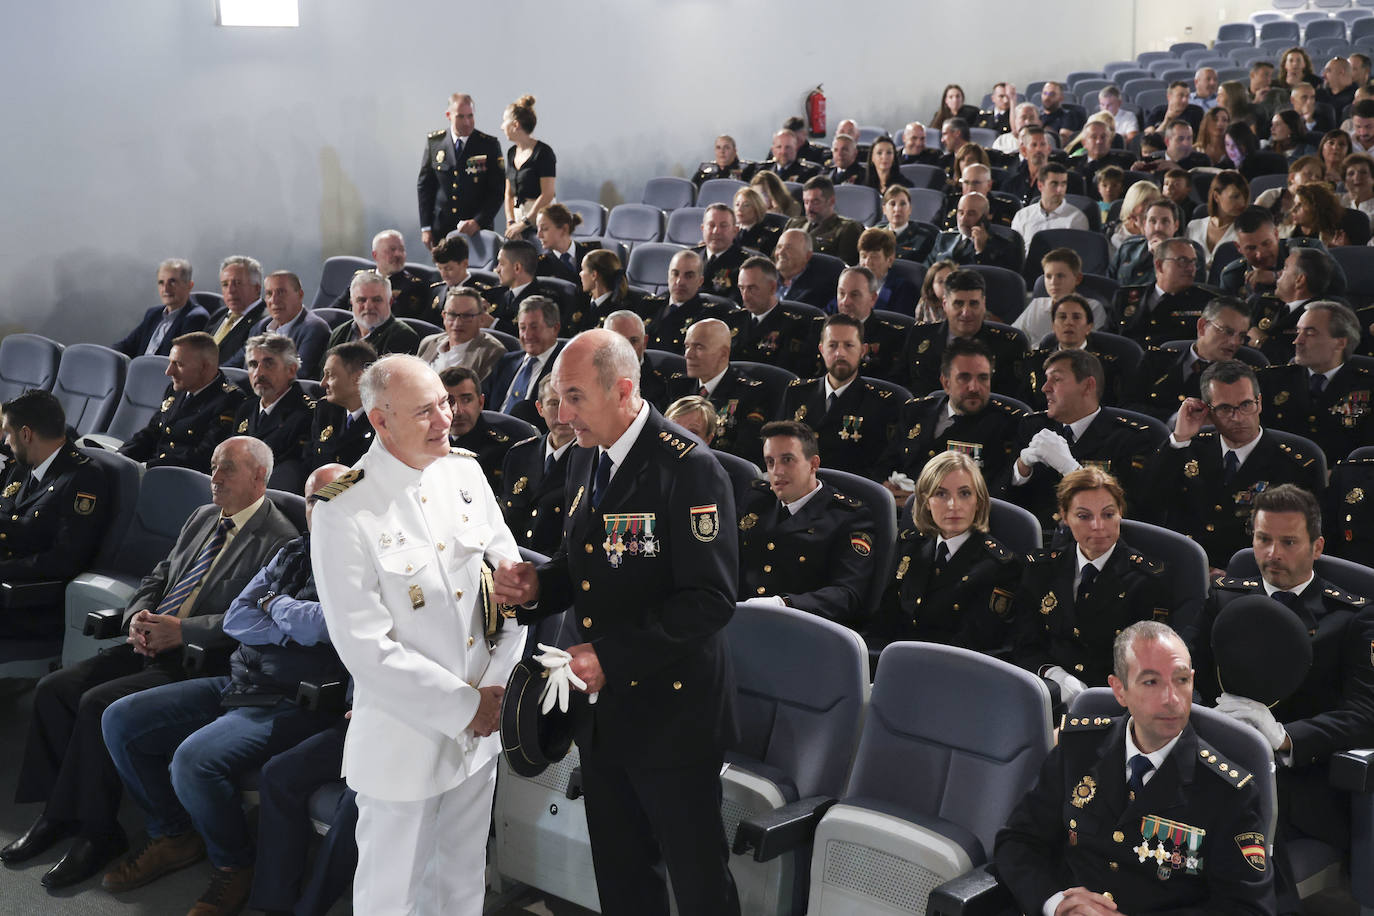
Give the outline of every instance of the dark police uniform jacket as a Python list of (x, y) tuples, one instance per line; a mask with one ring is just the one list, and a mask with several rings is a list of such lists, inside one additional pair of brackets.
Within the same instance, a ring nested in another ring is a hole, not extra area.
[(705, 181), (715, 179), (722, 179), (745, 180), (744, 176), (756, 164), (751, 161), (741, 160), (737, 157), (733, 162), (722, 168), (714, 161), (702, 162), (691, 178), (692, 182), (699, 188)]
[[(914, 326), (909, 331), (904, 352), (894, 371), (897, 377), (893, 379), (919, 396), (940, 388), (940, 367), (944, 350), (950, 334), (947, 320), (941, 322)], [(1004, 325), (996, 325), (985, 321), (973, 336), (988, 345), (994, 357), (993, 391), (1009, 392), (1016, 389), (1016, 362), (1029, 350), (1025, 338), (1019, 331)]]
[[(987, 218), (992, 223), (1010, 228), (1015, 216), (1019, 209), (1014, 198), (1007, 196), (997, 195), (988, 197), (989, 208)], [(957, 232), (957, 206), (963, 194), (962, 187), (955, 183), (946, 193), (946, 213), (939, 227), (943, 232)], [(1020, 270), (1019, 262), (1015, 269)]]
[[(358, 330), (355, 321), (347, 321), (332, 331), (325, 352), (326, 358), (328, 350), (339, 344), (353, 340), (364, 340), (373, 347), (380, 356), (390, 353), (416, 354), (419, 346), (419, 336), (413, 329), (393, 315), (369, 333), (365, 338), (358, 335)], [(314, 377), (319, 377), (323, 362), (323, 356), (321, 364)]]
[[(1313, 661), (1305, 679), (1291, 695), (1271, 707), (1276, 720), (1283, 725), (1291, 741), (1292, 766), (1278, 765), (1281, 822), (1290, 823), (1304, 833), (1345, 849), (1349, 843), (1349, 795), (1329, 788), (1328, 758), (1337, 752), (1374, 745), (1374, 608), (1368, 598), (1344, 591), (1317, 575), (1301, 593), (1295, 610), (1310, 634)], [(1211, 642), (1212, 623), (1226, 603), (1248, 594), (1265, 594), (1261, 578), (1219, 577), (1214, 580), (1211, 595), (1196, 623), (1182, 632), (1192, 651), (1200, 694), (1211, 703), (1219, 693)]]
[(1374, 555), (1374, 498), (1374, 457), (1352, 457), (1342, 461), (1333, 468), (1327, 490), (1323, 516), (1326, 533), (1325, 553), (1367, 564)]
[[(762, 447), (759, 434), (763, 425), (771, 420), (776, 404), (772, 404), (762, 382), (752, 378), (732, 366), (728, 368), (709, 398), (718, 413), (717, 435), (711, 444), (713, 448), (737, 455), (758, 465), (762, 465)], [(698, 394), (702, 383), (681, 373), (675, 373), (668, 381), (666, 399), (669, 404), (683, 396)]]
[(430, 226), (436, 244), (466, 219), (474, 219), (482, 229), (492, 229), (494, 217), (502, 205), (505, 187), (505, 165), (497, 138), (475, 130), (464, 140), (461, 158), (455, 155), (453, 136), (449, 127), (428, 133), (417, 184), (420, 226)]
[(1184, 448), (1173, 448), (1168, 440), (1159, 446), (1148, 464), (1143, 483), (1143, 493), (1170, 494), (1170, 499), (1139, 502), (1143, 519), (1190, 536), (1202, 546), (1214, 568), (1225, 568), (1234, 552), (1252, 544), (1251, 514), (1255, 495), (1263, 489), (1285, 483), (1294, 483), (1320, 496), (1325, 482), (1320, 480), (1315, 457), (1302, 454), (1265, 432), (1228, 487), (1225, 481), (1221, 440), (1216, 431), (1200, 431)]
[(591, 642), (607, 681), (593, 706), (579, 694), (573, 710), (575, 736), (583, 760), (629, 767), (678, 767), (714, 761), (737, 739), (733, 671), (722, 630), (734, 612), (738, 575), (737, 523), (728, 478), (708, 450), (686, 437), (650, 406), (648, 419), (596, 508), (592, 504), (593, 477), (599, 458), (598, 449), (576, 449), (569, 460), (565, 491), (567, 509), (562, 547), (538, 572), (540, 595), (538, 607), (518, 610), (519, 623), (528, 624), (567, 607), (576, 629), (575, 642)]
[(881, 459), (888, 442), (893, 439), (901, 406), (900, 400), (890, 389), (880, 388), (861, 377), (853, 377), (832, 408), (827, 410), (826, 378), (794, 380), (786, 391), (781, 417), (806, 423), (817, 433), (823, 465), (880, 481), (886, 478)]
[(878, 226), (895, 232), (896, 240), (896, 256), (905, 260), (925, 262), (939, 234), (939, 230), (931, 224), (911, 220), (904, 226), (901, 232), (897, 233), (884, 223)]
[(109, 520), (112, 502), (109, 483), (103, 470), (69, 441), (60, 446), (41, 482), (34, 480), (31, 467), (16, 461), (9, 462), (0, 476), (0, 581), (19, 582), (72, 578), (90, 565)]
[(799, 155), (792, 163), (784, 167), (780, 167), (776, 160), (770, 158), (754, 164), (746, 170), (747, 174), (746, 180), (750, 180), (761, 171), (768, 171), (776, 173), (784, 182), (794, 182), (803, 183), (808, 179), (819, 173), (820, 168), (817, 162), (809, 161)]
[(872, 612), (864, 603), (873, 577), (881, 574), (873, 558), (875, 521), (873, 511), (890, 511), (888, 506), (870, 507), (824, 483), (795, 514), (784, 508), (765, 480), (755, 480), (739, 511), (740, 598), (780, 595), (790, 606), (858, 628)]
[(624, 297), (614, 290), (605, 301), (598, 305), (584, 292), (579, 291), (574, 301), (568, 308), (568, 312), (563, 318), (559, 336), (570, 338), (583, 331), (599, 327), (611, 313), (621, 310), (631, 311), (647, 321), (646, 298), (635, 289), (629, 289)]
[[(431, 306), (434, 297), (431, 291), (431, 281), (406, 267), (388, 276), (392, 293), (391, 304), (393, 316), (397, 318), (414, 318), (434, 322)], [(333, 303), (332, 307), (351, 312), (351, 290), (345, 289)]]
[(831, 180), (833, 185), (850, 184), (862, 184), (865, 176), (865, 167), (857, 161), (849, 167), (842, 169), (838, 167), (832, 159), (826, 159), (820, 173)]
[(1143, 555), (1124, 541), (1119, 539), (1110, 558), (1097, 576), (1082, 603), (1076, 600), (1077, 546), (1071, 542), (1062, 549), (1041, 550), (1029, 556), (1024, 576), (1012, 606), (1017, 630), (1013, 658), (1018, 665), (1037, 675), (1042, 668), (1056, 665), (1091, 686), (1107, 686), (1107, 676), (1112, 673), (1112, 645), (1117, 634), (1134, 622), (1153, 619), (1167, 624), (1170, 613), (1170, 578), (1167, 565)]
[(717, 255), (709, 255), (705, 245), (696, 246), (692, 250), (701, 258), (704, 282), (703, 291), (719, 296), (729, 298), (738, 304), (742, 301), (738, 288), (738, 272), (744, 261), (751, 257), (761, 256), (761, 252), (745, 248), (736, 240), (729, 248)]
[(572, 283), (581, 290), (580, 269), (583, 260), (590, 251), (602, 249), (601, 243), (582, 241), (574, 239), (568, 252), (573, 262), (571, 269), (560, 257), (550, 250), (543, 251), (536, 261), (536, 276), (546, 276), (564, 280)]
[(169, 385), (160, 408), (149, 423), (119, 449), (120, 454), (153, 467), (165, 465), (185, 467), (208, 473), (214, 449), (232, 434), (236, 426), (235, 415), (247, 396), (243, 390), (227, 381), (222, 373), (198, 393), (176, 392)]
[[(1252, 268), (1250, 264), (1241, 257), (1225, 265), (1221, 272), (1218, 284), (1220, 288), (1228, 294), (1251, 300), (1253, 305), (1253, 297), (1273, 294), (1276, 284), (1268, 284), (1253, 286), (1246, 284), (1245, 279)], [(1275, 262), (1275, 274), (1281, 269), (1292, 249), (1299, 247), (1308, 247), (1327, 251), (1326, 246), (1317, 238), (1280, 238), (1278, 244), (1278, 252)], [(1345, 289), (1346, 279), (1343, 270), (1337, 262), (1334, 268), (1333, 282), (1327, 292), (1331, 294), (1338, 294)]]
[(717, 318), (723, 320), (734, 310), (731, 306), (705, 300), (699, 294), (674, 307), (668, 297), (652, 297), (644, 301), (647, 347), (683, 355), (685, 336), (692, 323), (707, 318)]
[(365, 410), (350, 424), (346, 424), (347, 411), (342, 407), (322, 398), (316, 402), (312, 415), (309, 439), (304, 448), (305, 470), (310, 472), (328, 463), (337, 463), (352, 467), (371, 446), (375, 433)]
[(1322, 449), (1330, 466), (1360, 446), (1374, 444), (1374, 404), (1370, 401), (1374, 388), (1374, 373), (1363, 367), (1347, 363), (1342, 365), (1328, 381), (1320, 394), (1312, 395), (1309, 386), (1309, 370), (1296, 364), (1263, 367), (1257, 373), (1263, 398), (1263, 420), (1265, 424), (1308, 438)]
[(724, 319), (731, 331), (731, 361), (741, 360), (764, 363), (786, 369), (800, 376), (811, 374), (817, 365), (820, 322), (816, 316), (805, 314), (789, 305), (778, 302), (761, 320), (756, 320), (753, 314), (743, 309), (732, 311)]
[(468, 433), (458, 437), (450, 436), (451, 445), (474, 453), (495, 494), (503, 491), (503, 469), (506, 455), (514, 443), (510, 435), (497, 429), (487, 422), (480, 415), (475, 425)]
[(864, 227), (856, 221), (845, 217), (835, 213), (818, 223), (812, 223), (804, 216), (794, 217), (787, 225), (787, 229), (803, 229), (812, 239), (813, 251), (839, 257), (848, 265), (858, 264), (858, 241)]
[[(1050, 345), (1029, 350), (1016, 364), (1017, 385), (1010, 394), (1037, 410), (1045, 409), (1048, 404), (1042, 389), (1045, 379), (1044, 362), (1061, 348), (1053, 340)], [(1103, 367), (1104, 379), (1099, 399), (1102, 403), (1111, 405), (1120, 404), (1120, 392), (1123, 381), (1119, 359), (1115, 354), (1107, 352), (1102, 348), (1102, 337), (1093, 331), (1087, 337), (1084, 349), (1096, 356)]]
[(1252, 298), (1252, 326), (1260, 331), (1261, 339), (1257, 347), (1269, 360), (1272, 365), (1283, 365), (1294, 359), (1297, 324), (1305, 309), (1306, 300), (1300, 301), (1294, 309), (1273, 295), (1262, 295)]
[[(430, 284), (427, 294), (431, 302), (426, 310), (417, 317), (443, 328), (442, 312), (446, 303), (449, 285), (440, 280)], [(474, 289), (480, 293), (484, 294), (492, 288), (490, 284), (469, 274), (459, 285)]]
[(770, 212), (748, 229), (740, 228), (735, 242), (743, 247), (761, 252), (764, 256), (771, 257), (779, 237), (786, 226), (788, 219), (783, 214)]
[(1113, 303), (1113, 311), (1119, 323), (1119, 333), (1134, 340), (1144, 346), (1160, 346), (1167, 341), (1196, 338), (1197, 322), (1207, 304), (1219, 294), (1213, 289), (1195, 284), (1182, 291), (1172, 294), (1164, 293), (1157, 296), (1154, 284), (1119, 288)]
[(1011, 608), (1023, 567), (1022, 560), (995, 538), (975, 530), (941, 569), (935, 567), (936, 539), (907, 528), (899, 536), (897, 566), (867, 637), (877, 646), (899, 640), (930, 641), (984, 652), (1004, 648), (1011, 642)]
[(1125, 779), (1125, 732), (1128, 716), (1070, 718), (1060, 730), (1059, 742), (1043, 763), (1036, 786), (1020, 800), (996, 840), (993, 855), (996, 871), (1026, 913), (1039, 913), (1046, 899), (1076, 886), (1111, 896), (1123, 912), (1218, 916), (1222, 914), (1269, 914), (1275, 912), (1272, 865), (1266, 859), (1267, 827), (1261, 813), (1259, 790), (1252, 775), (1221, 755), (1189, 723), (1156, 773), (1134, 799)]
[(309, 439), (315, 402), (306, 396), (299, 383), (293, 381), (266, 415), (262, 413), (259, 399), (247, 399), (241, 404), (236, 414), (235, 434), (255, 437), (270, 447), (277, 462), (293, 459), (299, 460)]
[(500, 497), (501, 507), (507, 523), (518, 544), (548, 556), (556, 552), (562, 541), (565, 476), (570, 456), (577, 447), (574, 443), (555, 460), (551, 473), (545, 474), (545, 454), (548, 437), (544, 435), (529, 438), (513, 445), (505, 455), (502, 474), (503, 488)]
[(1189, 397), (1200, 398), (1200, 376), (1210, 362), (1199, 357), (1185, 371), (1184, 364), (1190, 353), (1191, 348), (1180, 351), (1152, 348), (1146, 351), (1134, 379), (1125, 379), (1120, 388), (1120, 400), (1123, 407), (1149, 414), (1165, 422), (1179, 410), (1184, 400)]
[(1010, 464), (1018, 453), (1016, 434), (1025, 411), (993, 396), (983, 410), (975, 414), (957, 414), (937, 436), (936, 430), (948, 413), (949, 398), (942, 390), (923, 397), (908, 400), (900, 409), (896, 433), (892, 437), (880, 462), (884, 480), (892, 471), (900, 471), (916, 481), (927, 460), (944, 451), (955, 450), (968, 454), (980, 468), (990, 488), (1005, 475)]
[(526, 299), (536, 295), (547, 297), (557, 304), (561, 315), (567, 306), (562, 292), (544, 284), (536, 277), (523, 287), (518, 294), (513, 294), (509, 287), (503, 285), (484, 291), (483, 295), (488, 304), (488, 311), (494, 319), (493, 329), (518, 336), (518, 319), (519, 307)]

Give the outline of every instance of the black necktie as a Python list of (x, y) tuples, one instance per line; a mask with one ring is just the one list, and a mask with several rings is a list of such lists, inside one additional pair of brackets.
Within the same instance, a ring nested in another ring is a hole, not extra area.
[(557, 460), (554, 454), (550, 453), (546, 458), (544, 465), (543, 476), (547, 478), (552, 475)]
[(831, 392), (826, 399), (826, 412), (827, 416), (833, 410), (838, 399), (838, 394), (834, 392)]
[(1322, 394), (1327, 384), (1327, 377), (1323, 374), (1314, 372), (1309, 377), (1309, 393), (1311, 397), (1316, 398)]
[(947, 564), (949, 552), (946, 542), (942, 541), (938, 543), (935, 553), (934, 564), (936, 570), (943, 570)]
[(454, 142), (455, 150), (455, 163), (461, 162), (462, 158), (464, 143), (463, 138), (455, 138)]
[(595, 474), (593, 486), (592, 501), (593, 508), (598, 507), (604, 495), (609, 483), (613, 462), (608, 453), (603, 451)]
[(1080, 583), (1077, 592), (1076, 602), (1083, 602), (1089, 594), (1092, 585), (1098, 573), (1097, 567), (1089, 562), (1082, 570)]
[(1074, 445), (1076, 441), (1076, 437), (1071, 426), (1067, 424), (1061, 424), (1060, 433), (1070, 446)]
[(1270, 596), (1291, 610), (1296, 610), (1296, 608), (1299, 596), (1291, 591), (1276, 591)]
[(1154, 764), (1144, 754), (1136, 754), (1129, 761), (1130, 774), (1128, 784), (1132, 792), (1137, 794), (1143, 791), (1145, 775), (1154, 769)]
[(1230, 485), (1237, 473), (1239, 468), (1239, 459), (1234, 451), (1228, 451), (1225, 456), (1224, 461), (1224, 481), (1226, 485)]
[(353, 417), (351, 413), (346, 413), (344, 418), (343, 429), (345, 433), (349, 430), (353, 421)]
[(1190, 371), (1190, 375), (1195, 376), (1199, 376), (1207, 367), (1210, 363), (1207, 361), (1199, 358), (1193, 361)]
[(704, 385), (699, 387), (698, 394), (700, 397), (709, 399), (709, 392), (706, 386)]
[(564, 253), (561, 257), (563, 262), (569, 270), (577, 271), (573, 261), (571, 251)]

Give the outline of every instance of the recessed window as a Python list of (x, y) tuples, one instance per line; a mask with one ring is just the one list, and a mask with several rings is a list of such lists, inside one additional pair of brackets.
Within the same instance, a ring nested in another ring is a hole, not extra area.
[(217, 25), (241, 27), (299, 27), (298, 0), (217, 0), (216, 5)]

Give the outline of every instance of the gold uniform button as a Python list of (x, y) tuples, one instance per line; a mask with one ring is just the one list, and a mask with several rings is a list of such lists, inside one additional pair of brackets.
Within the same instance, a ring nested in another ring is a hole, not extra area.
[(582, 626), (585, 628), (591, 628), (593, 624), (593, 620), (589, 616), (585, 616), (582, 619)]
[(765, 587), (761, 586), (757, 588), (757, 595), (764, 595), (766, 591)]
[(1109, 870), (1114, 872), (1118, 870), (1119, 866), (1117, 862), (1113, 861), (1108, 863)]
[(437, 550), (441, 551), (445, 550), (445, 543), (441, 541), (437, 543)]
[(589, 581), (584, 579), (581, 583), (581, 587), (583, 591), (589, 591), (591, 586)]
[(1076, 672), (1083, 672), (1084, 668), (1083, 664), (1078, 664), (1074, 666)]
[(952, 605), (952, 610), (957, 611), (961, 610), (960, 609), (960, 604), (956, 603)]
[(422, 495), (420, 498), (422, 503), (427, 503), (427, 497)]
[(587, 543), (584, 548), (586, 553), (590, 554), (594, 551), (594, 547), (591, 543)]
[(675, 691), (682, 688), (682, 681), (674, 681), (672, 686)]
[(767, 550), (771, 551), (775, 549), (775, 544), (772, 542), (770, 542), (765, 545)]
[(804, 563), (806, 560), (805, 556), (799, 556), (798, 559), (799, 562)]
[(772, 568), (771, 564), (765, 564), (762, 570), (766, 573), (772, 573)]
[(456, 599), (461, 599), (463, 595), (463, 590), (457, 589), (454, 593)]
[(1216, 530), (1214, 524), (1208, 523), (1210, 524), (1205, 525), (1205, 529), (1208, 533), (1212, 533)]
[(1113, 841), (1118, 844), (1124, 842), (1124, 833), (1121, 831), (1114, 831), (1112, 836)]
[(1107, 892), (1103, 891), (1103, 896), (1109, 900), (1112, 900), (1114, 903), (1114, 898), (1111, 892)]
[(639, 684), (637, 680), (631, 680), (629, 686), (631, 687), (635, 687)]
[(467, 645), (469, 648), (473, 646), (474, 642), (474, 636), (468, 636), (467, 641)]
[(405, 569), (406, 573), (410, 573), (413, 572), (413, 565), (408, 563)]

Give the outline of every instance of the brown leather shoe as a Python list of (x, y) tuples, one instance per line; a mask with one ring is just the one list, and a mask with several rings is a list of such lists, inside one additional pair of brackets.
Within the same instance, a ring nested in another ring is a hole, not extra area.
[(188, 913), (188, 916), (232, 916), (240, 911), (246, 903), (250, 895), (252, 885), (253, 869), (249, 867), (234, 869), (214, 869), (209, 887)]
[(181, 835), (147, 839), (122, 862), (103, 877), (102, 886), (108, 891), (117, 893), (141, 887), (168, 873), (190, 866), (205, 858), (206, 852), (203, 841), (196, 832), (192, 831)]

